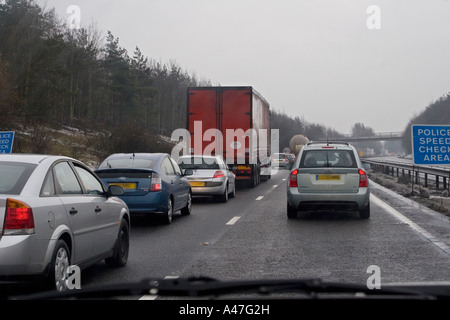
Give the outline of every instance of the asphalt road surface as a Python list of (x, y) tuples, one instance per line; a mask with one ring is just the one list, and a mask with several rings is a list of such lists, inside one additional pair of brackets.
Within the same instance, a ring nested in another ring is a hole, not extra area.
[[(99, 263), (81, 272), (81, 286), (101, 285), (111, 283), (136, 282), (145, 278), (154, 278), (206, 276), (222, 280), (320, 278), (326, 281), (339, 281), (366, 284), (373, 266), (377, 266), (382, 283), (421, 281), (445, 281), (450, 279), (450, 219), (371, 182), (371, 218), (363, 221), (356, 212), (301, 214), (298, 219), (286, 219), (286, 185), (289, 171), (281, 170), (269, 180), (252, 189), (244, 187), (238, 188), (236, 197), (223, 204), (210, 198), (194, 198), (192, 214), (188, 216), (175, 215), (172, 224), (166, 225), (157, 219), (141, 216), (132, 216), (129, 261), (125, 267), (117, 269), (107, 267), (105, 263)], [(132, 299), (154, 299), (159, 297), (147, 295)]]
[(82, 285), (99, 285), (112, 282), (135, 282), (147, 277), (165, 278), (171, 277), (208, 276), (223, 280), (302, 278), (321, 278), (328, 281), (340, 281), (365, 284), (370, 275), (370, 266), (378, 266), (382, 283), (421, 281), (445, 281), (450, 279), (450, 220), (446, 217), (399, 196), (375, 183), (371, 183), (371, 218), (361, 221), (357, 213), (347, 212), (339, 213), (325, 212), (313, 214), (301, 214), (298, 219), (286, 219), (286, 186), (288, 171), (280, 171), (268, 181), (253, 189), (242, 187), (237, 190), (236, 197), (223, 204), (209, 198), (195, 198), (191, 216), (176, 215), (171, 225), (165, 225), (156, 219), (140, 216), (132, 216), (129, 262), (125, 268), (111, 269), (100, 263), (82, 272)]

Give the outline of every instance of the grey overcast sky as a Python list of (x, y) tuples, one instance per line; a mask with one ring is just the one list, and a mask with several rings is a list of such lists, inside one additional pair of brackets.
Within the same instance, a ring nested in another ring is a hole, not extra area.
[(146, 0), (38, 0), (48, 8), (55, 7), (59, 17), (65, 21), (74, 14), (66, 11), (71, 4), (79, 7), (82, 27), (94, 24), (104, 35), (109, 30), (120, 39), (120, 45), (132, 53), (137, 45), (147, 57), (166, 63), (174, 59), (184, 70), (223, 86), (251, 85), (266, 98), (274, 110), (283, 111), (288, 115), (302, 117), (308, 122), (319, 123), (343, 133), (349, 133), (354, 123), (361, 122), (379, 132), (403, 131), (409, 120), (432, 102), (450, 92), (450, 0)]

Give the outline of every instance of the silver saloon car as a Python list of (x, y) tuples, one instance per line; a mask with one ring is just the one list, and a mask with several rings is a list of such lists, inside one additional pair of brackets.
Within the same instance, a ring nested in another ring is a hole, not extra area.
[(348, 143), (318, 142), (310, 142), (302, 148), (291, 170), (287, 185), (287, 218), (296, 218), (298, 211), (316, 211), (320, 210), (335, 211), (358, 211), (360, 218), (367, 219), (370, 215), (370, 194), (368, 176), (355, 148)]
[(214, 196), (223, 202), (227, 202), (230, 197), (234, 197), (236, 192), (236, 183), (235, 174), (230, 169), (221, 156), (211, 156), (193, 155), (191, 156), (183, 156), (178, 159), (178, 163), (181, 169), (185, 170), (192, 170), (192, 174), (187, 176), (191, 186), (193, 195), (204, 196)]
[(60, 156), (7, 154), (0, 156), (0, 286), (6, 282), (23, 282), (24, 279), (37, 278), (44, 280), (45, 289), (67, 290), (68, 267), (77, 267), (81, 270), (86, 267), (103, 260), (109, 265), (120, 267), (127, 263), (129, 248), (130, 218), (127, 205), (115, 195), (122, 195), (124, 190), (116, 185), (107, 189), (98, 177), (82, 163), (74, 159)]

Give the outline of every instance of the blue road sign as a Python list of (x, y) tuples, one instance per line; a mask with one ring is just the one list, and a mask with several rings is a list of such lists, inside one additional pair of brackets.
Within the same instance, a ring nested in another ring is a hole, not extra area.
[(412, 125), (412, 130), (413, 163), (419, 165), (439, 165), (450, 164), (450, 126), (442, 125)]
[(7, 132), (0, 132), (0, 154), (7, 154), (12, 153), (12, 150), (14, 138), (14, 131), (11, 131)]

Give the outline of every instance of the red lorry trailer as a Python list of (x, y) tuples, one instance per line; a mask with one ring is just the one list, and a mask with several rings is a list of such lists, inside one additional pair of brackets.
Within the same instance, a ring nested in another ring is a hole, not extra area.
[(249, 85), (248, 87), (191, 87), (187, 89), (187, 129), (190, 134), (190, 154), (219, 154), (223, 156), (228, 165), (232, 167), (238, 181), (246, 181), (252, 187), (257, 186), (261, 180), (266, 180), (270, 178), (270, 146), (271, 140), (269, 103), (256, 91)]

